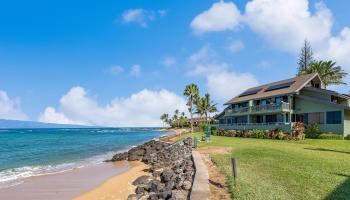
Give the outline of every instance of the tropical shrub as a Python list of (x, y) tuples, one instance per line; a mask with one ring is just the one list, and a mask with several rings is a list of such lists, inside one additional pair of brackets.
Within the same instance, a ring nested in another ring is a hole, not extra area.
[(304, 135), (305, 129), (305, 127), (303, 123), (301, 122), (297, 122), (295, 123), (294, 124), (292, 130), (292, 137), (298, 140), (303, 140), (305, 137), (305, 133)]
[(336, 140), (342, 140), (343, 138), (343, 136), (342, 135), (338, 135), (334, 133), (328, 132), (330, 133), (324, 133), (320, 134), (318, 138), (321, 139)]
[(265, 129), (263, 138), (268, 139), (272, 138), (270, 136), (270, 131), (268, 130), (266, 130)]
[(231, 137), (235, 137), (236, 135), (236, 131), (234, 130), (229, 130), (228, 129), (227, 134), (226, 136)]
[(290, 135), (289, 133), (284, 133), (283, 140), (289, 140), (293, 139)]
[(270, 133), (270, 138), (273, 139), (277, 139), (275, 138), (279, 139), (277, 137), (279, 132), (281, 131), (278, 129), (273, 129), (275, 130), (271, 130)]
[(283, 131), (278, 131), (276, 137), (277, 139), (282, 140), (284, 137), (284, 135)]
[(345, 137), (344, 138), (344, 139), (349, 140), (350, 140), (350, 134)]
[(320, 132), (319, 128), (317, 124), (310, 124), (312, 125), (308, 125), (305, 130), (305, 134), (306, 138), (311, 138), (315, 139), (319, 138), (320, 134), (321, 136), (321, 130)]
[(262, 138), (260, 139), (264, 138), (265, 132), (263, 130), (259, 130), (256, 129), (252, 130), (250, 132), (252, 138)]

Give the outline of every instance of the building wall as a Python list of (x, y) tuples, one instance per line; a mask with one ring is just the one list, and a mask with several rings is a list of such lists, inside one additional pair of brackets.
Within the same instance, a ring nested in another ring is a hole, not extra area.
[(311, 97), (326, 101), (329, 101), (330, 103), (331, 99), (331, 95), (326, 94), (319, 92), (310, 91), (306, 90), (301, 90), (300, 93), (302, 95)]
[[(330, 105), (327, 105), (303, 99), (296, 97), (295, 108), (295, 113), (300, 114), (307, 113), (320, 112), (339, 111), (343, 112), (343, 109), (338, 108)], [(342, 119), (342, 124), (321, 124), (319, 125), (320, 131), (325, 132), (334, 132), (334, 133), (343, 135), (344, 133), (344, 116)], [(325, 113), (325, 117), (326, 119), (326, 115)], [(325, 118), (325, 122), (327, 121)]]
[(344, 136), (349, 135), (350, 135), (350, 111), (345, 111), (344, 114)]

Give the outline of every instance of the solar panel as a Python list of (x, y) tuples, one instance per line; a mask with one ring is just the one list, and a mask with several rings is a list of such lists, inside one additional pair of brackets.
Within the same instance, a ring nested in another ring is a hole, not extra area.
[(276, 85), (271, 86), (266, 89), (265, 92), (275, 90), (287, 88), (291, 86), (295, 81), (291, 81), (291, 82), (284, 83)]
[(252, 95), (257, 93), (262, 90), (260, 89), (262, 88), (258, 89), (250, 90), (244, 92), (238, 96), (240, 97)]

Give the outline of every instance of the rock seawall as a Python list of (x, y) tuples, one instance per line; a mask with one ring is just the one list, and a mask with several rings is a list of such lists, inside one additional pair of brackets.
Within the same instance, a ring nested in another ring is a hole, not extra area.
[(133, 161), (138, 160), (150, 165), (149, 171), (153, 176), (141, 176), (132, 183), (137, 187), (134, 194), (129, 195), (129, 200), (149, 199), (154, 200), (170, 199), (171, 200), (182, 200), (189, 199), (191, 189), (195, 172), (195, 169), (192, 157), (192, 146), (191, 148), (192, 138), (185, 138), (171, 144), (160, 141), (153, 140), (131, 149), (128, 152), (117, 154), (109, 161), (117, 161), (126, 160)]

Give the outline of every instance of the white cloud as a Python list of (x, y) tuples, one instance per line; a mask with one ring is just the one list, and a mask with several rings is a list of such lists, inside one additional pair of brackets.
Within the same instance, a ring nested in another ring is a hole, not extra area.
[(113, 75), (118, 75), (124, 72), (124, 68), (118, 65), (116, 66), (112, 66), (106, 70), (105, 71), (105, 72), (110, 74)]
[(161, 62), (161, 64), (167, 67), (170, 67), (174, 65), (175, 63), (176, 65), (176, 59), (173, 57), (165, 57)]
[(235, 30), (239, 24), (241, 17), (240, 12), (237, 8), (235, 4), (231, 2), (220, 1), (220, 2), (215, 3), (207, 10), (196, 16), (192, 21), (190, 26), (194, 31), (196, 33), (201, 33), (217, 31)]
[(309, 4), (308, 0), (295, 0), (291, 1), (281, 0), (252, 0), (246, 4), (244, 20), (252, 30), (263, 36), (264, 39), (270, 44), (277, 48), (293, 52), (299, 51), (301, 44), (306, 37), (316, 49), (321, 46), (323, 42), (331, 36), (331, 29), (333, 22), (331, 11), (321, 2), (315, 5), (316, 10), (313, 14), (309, 9)]
[(350, 73), (350, 28), (346, 27), (344, 27), (339, 36), (330, 38), (327, 44), (327, 48), (323, 50), (321, 50), (317, 53), (317, 57), (332, 59), (342, 66), (345, 70)]
[(229, 45), (228, 48), (230, 52), (235, 53), (243, 49), (244, 49), (244, 44), (243, 42), (239, 40), (234, 40), (236, 41), (232, 41)]
[(106, 105), (99, 105), (96, 100), (90, 97), (84, 88), (80, 87), (74, 87), (66, 94), (61, 98), (59, 111), (51, 107), (46, 108), (44, 112), (40, 114), (39, 119), (41, 122), (78, 124), (121, 127), (140, 126), (161, 126), (162, 124), (159, 118), (162, 113), (172, 113), (176, 109), (183, 111), (187, 110), (185, 98), (179, 96), (174, 93), (164, 89), (157, 91), (153, 91), (145, 89), (126, 98), (116, 98)]
[(129, 73), (133, 76), (139, 76), (141, 73), (141, 66), (137, 64), (133, 65), (131, 68), (131, 72)]
[(224, 102), (237, 95), (248, 88), (255, 86), (259, 83), (252, 74), (248, 73), (238, 73), (231, 70), (229, 65), (224, 62), (217, 62), (215, 50), (211, 49), (209, 45), (204, 45), (200, 50), (189, 57), (189, 62), (190, 68), (188, 74), (192, 76), (198, 76), (205, 77), (208, 91), (215, 99)]
[(122, 19), (124, 23), (136, 23), (143, 27), (147, 27), (148, 23), (156, 19), (157, 16), (162, 17), (166, 15), (167, 14), (166, 10), (160, 10), (156, 11), (150, 10), (146, 10), (141, 8), (137, 8), (135, 9), (131, 9), (124, 11), (122, 15)]
[(29, 118), (27, 116), (21, 109), (20, 104), (20, 100), (19, 98), (11, 99), (7, 94), (5, 91), (0, 90), (0, 118), (3, 119), (21, 120), (25, 120)]

